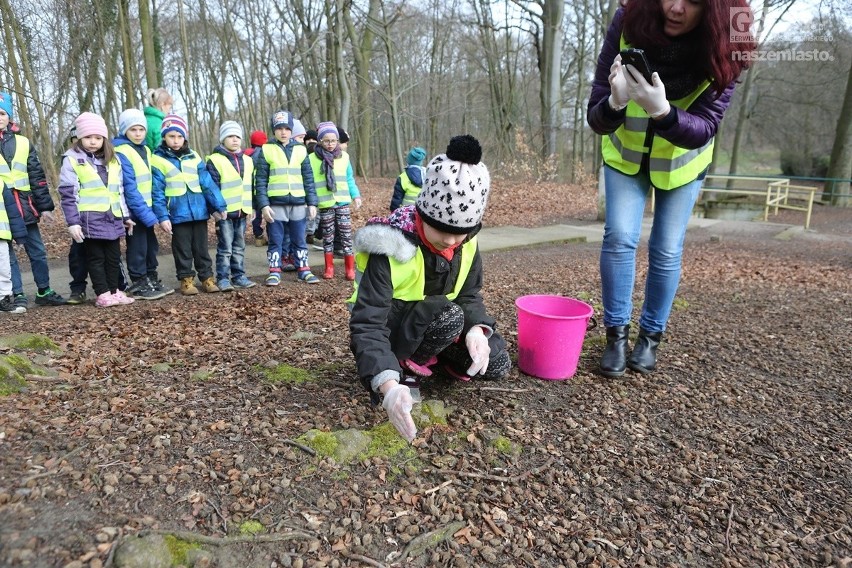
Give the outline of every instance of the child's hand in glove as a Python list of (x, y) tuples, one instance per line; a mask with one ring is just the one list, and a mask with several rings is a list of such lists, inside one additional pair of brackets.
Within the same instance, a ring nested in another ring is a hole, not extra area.
[(490, 354), (490, 348), (488, 340), (480, 326), (474, 326), (468, 332), (465, 337), (465, 344), (472, 359), (473, 363), (466, 372), (468, 376), (473, 377), (479, 374), (485, 373), (488, 367)]
[(68, 227), (68, 231), (73, 240), (78, 243), (82, 243), (84, 241), (84, 237), (81, 225), (71, 225)]
[(397, 383), (385, 392), (382, 406), (386, 411), (390, 421), (397, 430), (401, 436), (409, 442), (413, 441), (416, 435), (417, 431), (416, 427), (410, 414), (413, 406), (413, 401), (410, 392), (409, 387)]

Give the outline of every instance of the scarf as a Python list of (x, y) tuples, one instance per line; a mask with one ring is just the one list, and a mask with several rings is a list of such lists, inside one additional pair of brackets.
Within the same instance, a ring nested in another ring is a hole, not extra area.
[(425, 236), (422, 219), (419, 213), (415, 213), (415, 227), (418, 235), (422, 243), (433, 253), (444, 258), (449, 262), (451, 262), (454, 256), (455, 250), (463, 243), (457, 243), (454, 247), (441, 250), (439, 250), (433, 246), (431, 242)]
[(334, 160), (342, 156), (342, 150), (339, 143), (332, 152), (327, 151), (321, 144), (317, 144), (314, 151), (317, 156), (321, 161), (321, 170), (324, 174), (327, 181), (326, 187), (333, 195), (336, 190), (336, 182), (334, 172)]
[(699, 39), (696, 33), (692, 32), (681, 36), (670, 38), (667, 45), (644, 47), (645, 53), (652, 71), (656, 71), (665, 86), (667, 99), (676, 100), (686, 96), (697, 88), (701, 82), (708, 78), (708, 72), (703, 68), (705, 59)]

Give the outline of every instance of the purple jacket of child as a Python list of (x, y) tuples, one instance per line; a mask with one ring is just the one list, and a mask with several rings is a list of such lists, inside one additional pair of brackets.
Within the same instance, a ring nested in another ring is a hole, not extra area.
[[(719, 124), (730, 102), (736, 80), (726, 87), (718, 99), (712, 85), (686, 111), (673, 107), (669, 115), (658, 121), (650, 121), (653, 125), (655, 135), (659, 136), (682, 148), (695, 149), (704, 146), (716, 133)], [(624, 8), (617, 11), (609, 28), (598, 61), (587, 109), (587, 120), (592, 130), (601, 135), (610, 134), (623, 124), (625, 119), (625, 110), (615, 111), (608, 105), (608, 98), (611, 93), (608, 77), (612, 63), (621, 50), (619, 48), (623, 25)]]
[[(80, 212), (77, 207), (79, 188), (79, 180), (73, 168), (71, 160), (84, 160), (95, 166), (103, 182), (107, 184), (107, 170), (101, 159), (87, 153), (71, 148), (64, 155), (60, 172), (59, 183), (59, 191), (63, 211), (68, 226), (81, 225), (85, 238), (96, 239), (114, 240), (126, 236), (122, 218), (116, 217), (110, 209), (105, 212), (96, 212), (90, 211)], [(129, 218), (129, 213), (122, 190), (121, 195), (121, 207), (124, 218)]]

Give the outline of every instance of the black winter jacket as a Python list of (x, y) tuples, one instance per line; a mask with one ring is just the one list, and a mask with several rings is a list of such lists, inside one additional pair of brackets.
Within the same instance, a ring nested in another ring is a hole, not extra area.
[[(304, 159), (301, 165), (301, 172), (305, 194), (305, 198), (300, 198), (289, 195), (269, 197), (267, 192), (269, 177), (270, 166), (264, 155), (262, 146), (251, 155), (255, 165), (254, 182), (254, 197), (258, 211), (268, 205), (302, 205), (317, 206), (318, 201), (314, 185), (313, 172), (310, 162), (309, 155)], [(293, 149), (297, 144), (293, 139), (284, 147), (276, 140), (268, 142), (283, 147), (285, 154), (289, 160), (292, 156)]]
[[(38, 223), (42, 212), (53, 211), (55, 206), (50, 194), (44, 171), (39, 160), (34, 146), (31, 141), (27, 164), (27, 170), (29, 175), (30, 191), (29, 196), (12, 188), (13, 200), (26, 225)], [(7, 164), (11, 164), (17, 148), (17, 144), (14, 133), (8, 127), (0, 133), (0, 153)]]

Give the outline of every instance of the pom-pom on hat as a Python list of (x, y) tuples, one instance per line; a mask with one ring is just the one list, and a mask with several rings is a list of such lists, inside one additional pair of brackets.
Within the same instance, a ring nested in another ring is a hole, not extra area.
[(4, 110), (11, 121), (13, 117), (13, 100), (11, 94), (7, 92), (0, 92), (0, 109)]
[(349, 142), (350, 138), (347, 132), (342, 128), (338, 128), (339, 136), (339, 143), (344, 144)]
[(99, 115), (89, 112), (84, 112), (75, 119), (76, 130), (78, 138), (83, 138), (92, 135), (99, 135), (105, 138), (108, 136), (107, 128), (104, 119)]
[(161, 136), (163, 137), (170, 132), (176, 132), (182, 135), (185, 139), (188, 138), (188, 127), (185, 120), (177, 114), (169, 114), (164, 117), (161, 127)]
[(307, 142), (308, 141), (312, 141), (316, 142), (318, 139), (318, 134), (316, 130), (312, 129), (311, 129), (306, 132), (304, 140)]
[(272, 116), (270, 122), (271, 128), (273, 131), (277, 128), (283, 127), (293, 131), (293, 116), (289, 111), (283, 110), (277, 110)]
[(147, 130), (147, 122), (144, 113), (138, 109), (133, 108), (124, 110), (119, 116), (118, 123), (118, 133), (123, 137), (129, 129), (134, 126), (141, 126)]
[(329, 121), (330, 122), (322, 122), (317, 125), (317, 140), (321, 140), (328, 134), (332, 134), (339, 139), (339, 132), (337, 128), (334, 123)]
[(223, 142), (225, 138), (232, 135), (237, 135), (241, 140), (243, 137), (243, 129), (237, 122), (228, 120), (224, 122), (220, 125), (219, 134), (219, 143)]
[(406, 158), (407, 165), (414, 165), (418, 166), (421, 165), (426, 157), (426, 152), (423, 148), (419, 147), (413, 147), (409, 152)]
[(464, 234), (469, 233), (480, 227), (484, 213), (490, 188), (490, 175), (486, 166), (481, 162), (482, 150), (478, 141), (470, 135), (452, 137), (445, 153), (435, 156), (428, 164), (422, 189), (416, 201), (416, 208), (423, 221), (439, 231), (455, 234)]
[(302, 122), (298, 119), (294, 119), (293, 123), (292, 136), (295, 137), (306, 134), (306, 130)]
[(265, 132), (258, 130), (254, 130), (250, 135), (250, 142), (252, 146), (262, 146), (268, 142), (268, 138)]

